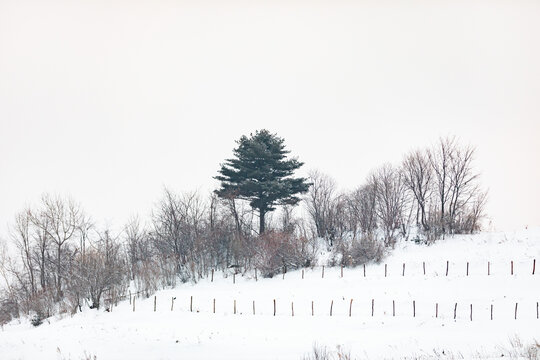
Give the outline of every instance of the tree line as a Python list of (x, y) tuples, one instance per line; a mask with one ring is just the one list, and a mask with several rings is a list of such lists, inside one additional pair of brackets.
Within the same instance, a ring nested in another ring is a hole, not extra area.
[(10, 256), (0, 248), (0, 274), (4, 284), (0, 299), (0, 324), (24, 314), (32, 314), (39, 320), (58, 312), (78, 312), (84, 307), (99, 309), (105, 305), (105, 298), (134, 288), (149, 295), (161, 288), (174, 287), (178, 282), (197, 281), (213, 271), (244, 273), (257, 269), (262, 276), (272, 276), (283, 271), (314, 265), (322, 246), (331, 252), (330, 265), (354, 266), (371, 261), (378, 261), (401, 239), (428, 243), (452, 234), (469, 233), (480, 231), (487, 194), (479, 185), (479, 175), (473, 168), (474, 148), (461, 146), (455, 138), (442, 138), (433, 148), (410, 151), (399, 165), (387, 164), (373, 171), (359, 187), (352, 191), (339, 192), (333, 178), (314, 170), (307, 178), (294, 178), (294, 171), (303, 165), (295, 158), (288, 158), (283, 139), (264, 130), (238, 140), (234, 157), (222, 165), (217, 177), (221, 186), (206, 197), (196, 192), (175, 193), (169, 189), (164, 190), (148, 221), (132, 218), (119, 233), (97, 226), (79, 204), (72, 199), (46, 194), (42, 196), (39, 206), (25, 209), (16, 216), (9, 236), (18, 254)]
[(398, 237), (409, 238), (413, 236), (416, 240), (431, 242), (450, 234), (474, 233), (480, 230), (488, 194), (481, 186), (479, 179), (479, 173), (475, 171), (473, 162), (475, 151), (473, 147), (460, 145), (454, 137), (440, 138), (435, 147), (415, 150), (408, 153), (399, 165), (386, 164), (371, 172), (363, 184), (351, 192), (337, 193), (335, 180), (315, 170), (310, 175), (312, 185), (306, 199), (306, 204), (316, 235), (332, 242), (345, 236), (360, 237), (378, 237), (383, 241), (385, 246), (393, 246)]

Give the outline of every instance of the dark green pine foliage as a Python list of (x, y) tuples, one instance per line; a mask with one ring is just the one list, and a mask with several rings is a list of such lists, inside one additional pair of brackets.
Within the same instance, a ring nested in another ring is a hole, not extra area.
[(290, 151), (285, 149), (284, 140), (275, 134), (271, 134), (268, 130), (261, 130), (249, 136), (243, 136), (237, 141), (238, 147), (234, 149), (234, 158), (226, 160), (215, 179), (221, 181), (221, 188), (215, 191), (218, 196), (224, 198), (235, 198), (250, 201), (250, 205), (259, 212), (260, 223), (259, 234), (265, 233), (265, 214), (274, 210), (276, 205), (296, 205), (300, 200), (298, 194), (307, 192), (310, 185), (305, 178), (295, 178), (291, 175), (304, 164), (295, 158), (286, 158)]

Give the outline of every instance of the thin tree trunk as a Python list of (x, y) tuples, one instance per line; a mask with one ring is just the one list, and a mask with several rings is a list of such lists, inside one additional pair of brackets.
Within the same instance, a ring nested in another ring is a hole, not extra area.
[(259, 235), (262, 235), (265, 231), (265, 211), (261, 209), (260, 208), (259, 215), (260, 213), (259, 220)]

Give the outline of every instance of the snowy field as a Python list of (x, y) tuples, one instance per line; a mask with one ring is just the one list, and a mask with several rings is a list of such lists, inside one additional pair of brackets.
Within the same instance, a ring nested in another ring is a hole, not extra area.
[[(295, 271), (269, 279), (254, 278), (253, 274), (237, 275), (234, 284), (232, 276), (216, 272), (213, 283), (208, 278), (196, 284), (185, 284), (155, 293), (157, 309), (154, 313), (154, 297), (135, 299), (135, 312), (129, 300), (122, 301), (110, 312), (90, 310), (72, 316), (54, 317), (35, 329), (26, 318), (7, 324), (0, 333), (0, 359), (124, 359), (290, 359), (299, 360), (310, 353), (315, 343), (334, 351), (338, 345), (354, 359), (407, 358), (437, 359), (442, 358), (517, 358), (516, 344), (521, 342), (524, 348), (540, 339), (540, 322), (537, 305), (540, 300), (540, 276), (537, 268), (533, 276), (533, 259), (540, 260), (540, 228), (516, 232), (494, 233), (453, 237), (429, 246), (405, 242), (398, 245), (395, 251), (380, 264), (363, 267), (343, 269), (343, 278), (340, 268), (324, 268), (324, 279), (321, 267), (310, 269)], [(172, 297), (176, 297), (173, 312), (171, 308)], [(276, 313), (274, 317), (274, 298), (276, 302)]]

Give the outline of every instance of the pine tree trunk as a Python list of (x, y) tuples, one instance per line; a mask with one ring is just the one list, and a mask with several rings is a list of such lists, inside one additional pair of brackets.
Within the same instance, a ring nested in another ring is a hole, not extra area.
[(260, 208), (259, 215), (260, 213), (259, 235), (261, 235), (264, 233), (265, 229), (265, 211), (261, 209)]

